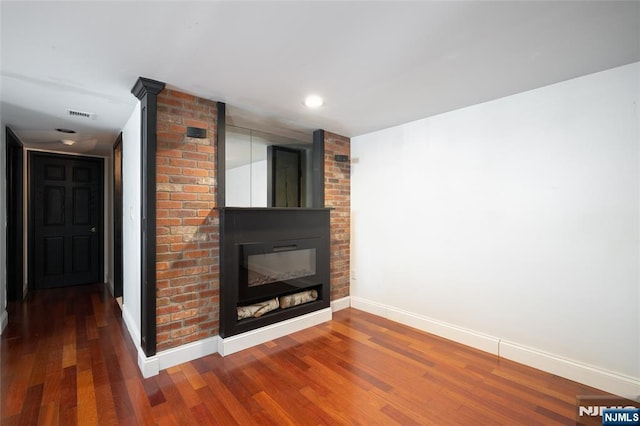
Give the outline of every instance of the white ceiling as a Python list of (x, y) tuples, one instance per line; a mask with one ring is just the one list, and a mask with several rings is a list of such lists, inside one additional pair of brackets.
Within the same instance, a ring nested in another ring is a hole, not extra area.
[[(99, 154), (109, 153), (116, 136), (129, 117), (137, 100), (129, 91), (139, 75), (166, 82), (170, 86), (198, 96), (227, 103), (234, 124), (254, 121), (266, 131), (307, 134), (318, 127), (350, 137), (640, 60), (640, 2), (595, 1), (541, 2), (510, 1), (382, 2), (201, 2), (58, 2), (2, 1), (0, 5), (1, 33), (1, 124), (11, 126), (28, 146), (61, 151), (67, 149), (57, 141), (65, 136), (52, 130), (64, 126), (78, 131), (72, 151)], [(323, 95), (327, 104), (315, 112), (303, 108), (302, 99), (311, 92)], [(94, 113), (94, 120), (68, 117), (67, 109)]]

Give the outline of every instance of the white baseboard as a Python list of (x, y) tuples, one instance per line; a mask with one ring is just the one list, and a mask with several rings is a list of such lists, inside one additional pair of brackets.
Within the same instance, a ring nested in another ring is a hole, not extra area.
[(159, 360), (157, 355), (151, 357), (147, 357), (142, 349), (143, 348), (138, 348), (138, 366), (144, 378), (149, 378), (159, 374), (160, 369), (159, 366)]
[(362, 310), (420, 330), (425, 331), (468, 346), (496, 355), (498, 355), (499, 344), (500, 340), (498, 338), (423, 316), (354, 296), (351, 296), (351, 307)]
[(134, 320), (131, 315), (131, 313), (126, 304), (122, 305), (122, 317), (129, 335), (136, 348), (139, 349), (141, 340), (140, 336), (140, 332), (136, 325)]
[(1, 314), (0, 315), (0, 336), (8, 324), (8, 314), (6, 310), (3, 310)]
[(147, 357), (141, 349), (138, 350), (138, 361), (139, 367), (144, 377), (147, 378), (156, 375), (162, 370), (218, 352), (218, 336), (214, 336), (198, 341), (189, 343), (162, 351), (151, 357)]
[(562, 377), (620, 396), (636, 398), (640, 395), (640, 379), (626, 376), (555, 355), (547, 353), (515, 343), (506, 341), (471, 330), (459, 327), (426, 317), (365, 299), (351, 296), (351, 307), (392, 320), (477, 349)]
[(500, 356), (504, 358), (578, 382), (620, 396), (636, 398), (640, 395), (640, 380), (575, 361), (510, 342), (502, 341), (500, 345)]
[[(264, 327), (224, 339), (218, 336), (214, 336), (159, 352), (155, 356), (147, 357), (137, 343), (138, 353), (138, 366), (144, 378), (148, 378), (157, 375), (159, 371), (218, 352), (223, 356), (228, 355), (312, 326), (331, 320), (332, 316), (331, 308), (324, 309)], [(130, 332), (133, 338), (137, 334)], [(125, 310), (123, 314), (126, 324)]]
[(182, 363), (203, 357), (218, 352), (218, 335), (184, 345), (156, 353), (159, 363), (159, 369), (166, 369)]
[(331, 308), (333, 312), (334, 312), (351, 307), (350, 296), (348, 296), (342, 298), (331, 301)]
[(218, 351), (223, 357), (231, 354), (278, 338), (322, 323), (332, 319), (332, 308), (326, 308), (321, 310), (316, 311), (257, 329), (237, 335), (226, 338), (219, 338), (218, 345)]
[(126, 304), (122, 305), (122, 317), (129, 335), (138, 353), (138, 366), (144, 378), (148, 378), (159, 373), (159, 369), (157, 366), (157, 360), (153, 359), (156, 357), (147, 358), (141, 347), (141, 343), (140, 332)]

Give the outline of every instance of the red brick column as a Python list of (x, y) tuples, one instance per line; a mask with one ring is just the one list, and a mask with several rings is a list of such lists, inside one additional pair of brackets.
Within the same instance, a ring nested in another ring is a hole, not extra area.
[[(157, 267), (157, 346), (159, 351), (217, 335), (219, 322), (219, 223), (216, 208), (216, 163), (217, 103), (173, 90), (165, 89), (158, 96), (157, 135), (157, 202), (156, 206), (157, 220), (156, 233)], [(186, 137), (186, 129), (190, 126), (207, 129), (207, 137), (202, 139)]]
[(350, 139), (345, 137), (330, 133), (325, 131), (324, 145), (325, 155), (324, 162), (325, 184), (325, 206), (333, 208), (331, 212), (331, 300), (335, 300), (350, 295), (350, 162), (335, 162), (335, 155), (345, 155), (350, 159)]

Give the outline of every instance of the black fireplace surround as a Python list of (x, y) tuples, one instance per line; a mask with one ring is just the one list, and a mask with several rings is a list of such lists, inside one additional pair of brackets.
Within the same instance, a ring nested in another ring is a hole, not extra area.
[[(239, 208), (227, 207), (220, 209), (221, 250), (220, 255), (220, 335), (224, 338), (325, 308), (330, 307), (330, 208), (311, 209), (303, 208)], [(306, 290), (317, 290), (317, 300), (285, 309), (277, 309), (257, 318), (237, 319), (237, 308)]]

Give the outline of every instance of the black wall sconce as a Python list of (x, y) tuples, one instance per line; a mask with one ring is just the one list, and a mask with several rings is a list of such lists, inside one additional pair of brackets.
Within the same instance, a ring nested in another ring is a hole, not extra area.
[(206, 129), (194, 127), (187, 127), (187, 137), (198, 138), (205, 138), (207, 137), (207, 133)]
[(334, 158), (336, 162), (348, 162), (349, 160), (348, 156), (346, 155), (335, 155)]

